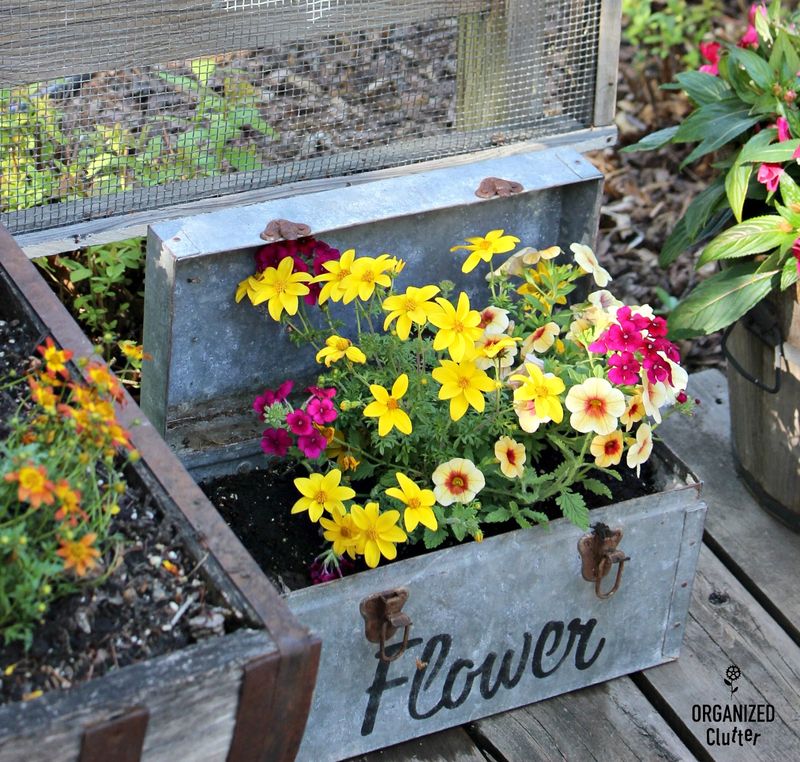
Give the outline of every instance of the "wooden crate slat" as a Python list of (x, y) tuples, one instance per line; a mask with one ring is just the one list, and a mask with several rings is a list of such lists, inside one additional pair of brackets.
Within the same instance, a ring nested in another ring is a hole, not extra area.
[[(487, 758), (462, 728), (455, 728), (418, 739), (414, 739), (379, 751), (353, 758), (348, 762), (454, 762), (487, 762)], [(527, 755), (525, 759), (531, 759)]]
[(659, 759), (693, 759), (690, 752), (629, 678), (622, 678), (599, 685), (593, 686), (475, 722), (473, 728), (479, 739), (508, 760), (557, 760), (604, 759), (619, 762), (648, 762)]
[[(705, 545), (701, 552), (694, 586), (692, 606), (681, 656), (677, 661), (645, 671), (641, 674), (642, 687), (660, 708), (666, 709), (711, 759), (721, 762), (751, 762), (800, 759), (800, 648), (735, 579)], [(693, 721), (693, 705), (716, 704), (732, 706), (771, 703), (775, 715), (774, 722), (745, 721), (732, 723)], [(755, 744), (720, 746), (715, 743), (715, 727), (725, 732), (735, 727), (761, 734)], [(742, 677), (733, 684), (739, 690), (732, 696), (724, 681), (726, 670), (731, 664), (740, 667)], [(776, 576), (794, 577), (798, 566), (780, 568), (771, 560), (764, 564)]]
[(727, 384), (724, 376), (718, 370), (709, 370), (691, 376), (688, 392), (701, 401), (697, 414), (692, 420), (676, 415), (665, 422), (658, 432), (669, 446), (690, 465), (704, 485), (702, 495), (707, 504), (706, 533), (716, 552), (720, 552), (746, 581), (748, 587), (786, 627), (790, 628), (796, 638), (800, 638), (800, 587), (797, 583), (798, 560), (800, 556), (800, 534), (794, 533), (764, 511), (751, 496), (742, 482), (736, 476), (731, 450)]

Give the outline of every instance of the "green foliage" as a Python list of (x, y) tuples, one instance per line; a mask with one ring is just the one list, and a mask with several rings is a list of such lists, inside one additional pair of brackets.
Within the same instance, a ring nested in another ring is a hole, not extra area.
[(795, 160), (800, 150), (800, 113), (798, 109), (800, 44), (797, 24), (800, 12), (786, 13), (779, 2), (772, 3), (767, 15), (755, 11), (752, 45), (725, 45), (721, 47), (717, 75), (696, 71), (677, 75), (677, 83), (694, 103), (695, 109), (681, 125), (654, 133), (627, 150), (652, 150), (669, 142), (696, 144), (685, 160), (684, 165), (715, 152), (720, 176), (694, 200), (683, 218), (675, 226), (660, 255), (661, 265), (668, 266), (683, 252), (708, 241), (696, 264), (739, 262), (698, 285), (670, 315), (669, 324), (674, 334), (686, 337), (712, 332), (730, 325), (772, 291), (787, 288), (796, 282), (796, 244), (800, 239), (800, 170)]
[(650, 58), (657, 58), (666, 61), (677, 57), (686, 67), (697, 67), (700, 63), (698, 46), (710, 29), (713, 17), (719, 12), (720, 4), (717, 0), (623, 0), (622, 6), (623, 14), (622, 32), (625, 39), (635, 50), (635, 62), (641, 66)]

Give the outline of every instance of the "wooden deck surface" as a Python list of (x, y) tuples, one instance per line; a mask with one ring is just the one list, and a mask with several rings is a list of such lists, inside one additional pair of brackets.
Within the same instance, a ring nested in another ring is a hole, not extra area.
[[(709, 509), (682, 652), (678, 661), (359, 757), (358, 762), (494, 762), (664, 760), (712, 760), (721, 762), (800, 761), (800, 537), (771, 517), (758, 506), (736, 476), (730, 450), (726, 379), (720, 372), (711, 370), (692, 376), (689, 391), (702, 402), (691, 421), (675, 415), (657, 431), (704, 482), (703, 497)], [(735, 722), (717, 721), (702, 717), (702, 705), (772, 705), (774, 713)], [(735, 695), (723, 681), (729, 665), (738, 665), (742, 676), (734, 682)]]

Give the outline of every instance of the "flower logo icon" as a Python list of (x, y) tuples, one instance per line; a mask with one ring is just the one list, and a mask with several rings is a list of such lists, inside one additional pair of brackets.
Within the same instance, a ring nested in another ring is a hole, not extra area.
[(733, 685), (733, 683), (739, 680), (742, 674), (740, 668), (734, 664), (732, 664), (726, 669), (724, 682), (730, 689), (731, 696), (738, 690), (738, 686)]

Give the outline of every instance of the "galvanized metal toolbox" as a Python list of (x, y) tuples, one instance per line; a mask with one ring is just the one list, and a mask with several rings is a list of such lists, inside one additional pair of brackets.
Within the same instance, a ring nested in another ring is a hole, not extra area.
[[(66, 691), (53, 691), (33, 701), (0, 707), (0, 761), (45, 759), (62, 761), (169, 762), (176, 760), (210, 761), (293, 760), (306, 722), (319, 654), (319, 640), (292, 613), (127, 393), (117, 417), (130, 430), (132, 441), (142, 457), (127, 477), (143, 485), (165, 517), (178, 526), (182, 540), (213, 591), (246, 616), (243, 627), (232, 634), (211, 638), (178, 651), (117, 670)], [(9, 312), (32, 324), (42, 335), (75, 352), (75, 361), (83, 357), (98, 359), (89, 341), (10, 235), (0, 226), (0, 298)]]

